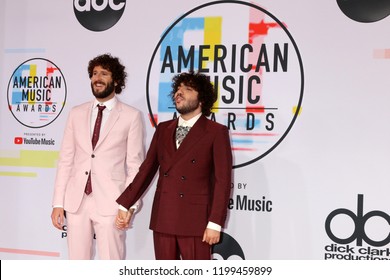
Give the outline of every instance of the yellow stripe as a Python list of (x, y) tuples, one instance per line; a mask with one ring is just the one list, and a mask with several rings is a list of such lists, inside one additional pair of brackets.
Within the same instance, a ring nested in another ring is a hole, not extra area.
[(55, 168), (57, 160), (59, 156), (59, 151), (40, 151), (24, 150), (20, 150), (19, 157), (0, 157), (0, 166), (11, 166), (28, 167), (51, 168)]
[[(214, 60), (214, 46), (218, 44), (221, 44), (222, 28), (222, 18), (220, 17), (206, 17), (205, 19), (204, 34), (204, 44), (206, 45), (210, 45), (211, 48), (209, 50), (205, 50), (205, 56), (209, 57), (211, 62), (212, 61)], [(206, 64), (201, 66), (206, 67)], [(208, 62), (204, 62), (202, 63), (206, 63)]]
[[(204, 29), (204, 44), (206, 45), (210, 45), (210, 49), (204, 52), (205, 56), (209, 57), (209, 61), (213, 61), (215, 59), (214, 54), (214, 46), (218, 44), (221, 44), (222, 36), (222, 18), (220, 17), (207, 17), (205, 18)], [(208, 62), (203, 62), (202, 68), (207, 68), (207, 65), (204, 65)], [(214, 107), (218, 107), (218, 99), (217, 101), (214, 105)], [(211, 110), (215, 113), (219, 110), (216, 109)]]
[[(297, 111), (297, 106), (293, 106), (292, 111), (293, 114), (295, 115)], [(298, 113), (298, 117), (300, 115), (302, 111), (302, 107), (301, 106)]]
[(0, 176), (4, 176), (17, 177), (37, 177), (37, 173), (31, 172), (0, 172)]
[[(35, 64), (31, 64), (30, 67), (30, 76), (35, 77), (37, 74), (37, 65)], [(30, 99), (29, 97), (28, 104), (32, 105), (30, 104), (35, 104), (35, 101), (31, 100)]]

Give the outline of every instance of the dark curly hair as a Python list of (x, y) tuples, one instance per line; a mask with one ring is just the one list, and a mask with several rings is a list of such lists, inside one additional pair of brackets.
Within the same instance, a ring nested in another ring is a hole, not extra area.
[(120, 94), (125, 87), (126, 80), (127, 76), (127, 74), (125, 71), (125, 66), (124, 66), (120, 63), (119, 58), (111, 56), (111, 54), (105, 54), (98, 56), (89, 61), (88, 68), (89, 79), (93, 76), (93, 71), (96, 66), (100, 66), (105, 69), (111, 71), (113, 80), (116, 84), (115, 89), (115, 94)]
[(202, 110), (202, 114), (206, 116), (210, 116), (212, 105), (216, 102), (217, 98), (217, 94), (212, 83), (210, 81), (210, 77), (204, 74), (197, 72), (191, 71), (187, 73), (182, 73), (175, 75), (172, 79), (172, 90), (170, 96), (174, 103), (174, 96), (178, 89), (181, 84), (191, 87), (198, 92), (198, 99), (201, 103)]

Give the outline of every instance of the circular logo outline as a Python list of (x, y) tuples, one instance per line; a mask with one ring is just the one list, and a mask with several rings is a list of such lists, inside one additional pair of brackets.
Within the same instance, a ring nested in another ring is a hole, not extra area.
[[(26, 127), (36, 129), (45, 127), (53, 123), (61, 114), (65, 106), (67, 98), (67, 86), (65, 77), (60, 68), (53, 62), (45, 58), (39, 57), (35, 57), (27, 60), (18, 65), (13, 72), (9, 80), (7, 88), (7, 98), (8, 108), (11, 113), (16, 120), (21, 124)], [(21, 66), (32, 60), (42, 60), (50, 63), (56, 67), (60, 73), (64, 81), (65, 88), (63, 104), (60, 111), (58, 113), (56, 117), (54, 118), (49, 122), (44, 125), (40, 126), (31, 126), (24, 123), (16, 117), (12, 110), (10, 110), (10, 106), (12, 106), (9, 99), (9, 88), (15, 74)]]
[(271, 17), (274, 21), (275, 20), (288, 36), (292, 43), (296, 52), (299, 65), (301, 80), (301, 85), (298, 103), (293, 117), (284, 134), (276, 141), (277, 142), (261, 155), (253, 159), (243, 163), (233, 166), (233, 169), (238, 168), (244, 167), (258, 161), (273, 151), (285, 138), (290, 131), (296, 120), (299, 114), (301, 107), (303, 98), (304, 86), (304, 72), (302, 59), (297, 45), (294, 39), (283, 23), (272, 14), (264, 9), (252, 3), (249, 3), (237, 0), (222, 0), (220, 1), (215, 1), (203, 4), (192, 9), (181, 16), (172, 23), (166, 30), (161, 37), (155, 49), (154, 50), (148, 67), (146, 81), (146, 94), (148, 110), (150, 115), (151, 122), (152, 122), (154, 127), (157, 127), (156, 121), (155, 121), (151, 107), (149, 87), (151, 69), (157, 52), (165, 38), (174, 27), (184, 18), (190, 14), (196, 11), (209, 6), (228, 3), (233, 4), (240, 4), (248, 6), (257, 9)]

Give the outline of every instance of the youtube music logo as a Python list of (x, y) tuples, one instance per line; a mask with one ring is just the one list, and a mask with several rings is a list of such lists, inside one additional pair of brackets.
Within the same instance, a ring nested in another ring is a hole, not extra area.
[(31, 145), (50, 146), (54, 146), (55, 144), (55, 140), (51, 138), (50, 139), (45, 137), (15, 137), (14, 140), (14, 144), (19, 145), (23, 144), (26, 145)]
[(23, 138), (21, 137), (15, 137), (14, 140), (14, 144), (17, 144), (18, 145), (23, 143)]

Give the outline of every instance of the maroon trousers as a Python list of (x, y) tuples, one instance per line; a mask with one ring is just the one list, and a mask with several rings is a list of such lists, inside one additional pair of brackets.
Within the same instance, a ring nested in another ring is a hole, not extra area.
[(202, 237), (184, 236), (179, 236), (155, 232), (153, 232), (154, 246), (155, 256), (156, 260), (211, 260), (211, 247), (208, 243), (202, 242)]

